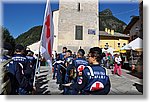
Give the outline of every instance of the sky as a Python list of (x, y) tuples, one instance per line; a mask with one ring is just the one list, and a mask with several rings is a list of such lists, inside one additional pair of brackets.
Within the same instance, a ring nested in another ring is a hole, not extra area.
[(108, 8), (111, 10), (114, 16), (123, 21), (127, 24), (130, 22), (131, 18), (131, 16), (138, 16), (139, 14), (139, 6), (137, 2), (132, 3), (126, 2), (117, 2), (113, 3), (109, 2), (110, 3), (102, 2), (100, 3), (99, 4), (99, 11), (102, 11)]
[[(31, 28), (35, 26), (38, 26), (43, 24), (45, 8), (46, 4), (46, 0), (42, 0), (42, 2), (30, 2), (27, 0), (25, 1), (27, 2), (14, 2), (7, 0), (3, 0), (2, 5), (2, 25), (8, 29), (11, 34), (15, 38), (21, 34), (27, 31)], [(130, 2), (119, 2), (116, 0), (116, 2), (110, 2), (111, 1), (107, 0), (104, 2), (102, 1), (104, 0), (100, 0), (99, 5), (99, 11), (101, 11), (108, 8), (112, 11), (113, 15), (115, 16), (126, 23), (127, 24), (129, 23), (131, 19), (130, 16), (135, 15), (139, 15), (138, 7), (138, 3), (134, 1), (137, 1), (135, 0), (131, 0), (134, 2), (128, 1)], [(55, 0), (55, 2), (52, 2), (51, 5), (52, 10), (55, 10), (59, 8), (59, 5), (58, 0)], [(4, 2), (7, 1), (9, 2)], [(106, 2), (107, 1), (109, 1), (109, 2)]]

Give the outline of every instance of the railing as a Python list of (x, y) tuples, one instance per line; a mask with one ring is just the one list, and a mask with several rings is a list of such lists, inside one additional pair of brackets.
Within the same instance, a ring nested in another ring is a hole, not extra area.
[(1, 63), (0, 64), (0, 83), (1, 81), (0, 94), (2, 95), (6, 95), (10, 94), (11, 90), (11, 84), (10, 79), (8, 75), (8, 71), (6, 69), (6, 65), (12, 60), (9, 60), (5, 61)]

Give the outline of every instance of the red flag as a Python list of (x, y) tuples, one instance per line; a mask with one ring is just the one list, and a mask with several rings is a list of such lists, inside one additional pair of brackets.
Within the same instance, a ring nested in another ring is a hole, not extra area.
[(47, 60), (49, 60), (50, 63), (49, 63), (51, 67), (52, 63), (52, 55), (53, 41), (54, 37), (53, 28), (54, 30), (53, 23), (52, 14), (50, 4), (50, 0), (47, 0), (47, 2), (45, 12), (44, 22), (43, 25), (41, 37), (41, 50), (40, 48), (42, 56)]

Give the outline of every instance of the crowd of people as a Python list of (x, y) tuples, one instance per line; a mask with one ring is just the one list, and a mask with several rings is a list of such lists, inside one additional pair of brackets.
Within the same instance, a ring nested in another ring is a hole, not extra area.
[(120, 77), (122, 75), (121, 66), (122, 68), (123, 62), (121, 56), (119, 54), (115, 54), (113, 55), (110, 53), (102, 53), (101, 67), (102, 66), (106, 68), (111, 69), (113, 74), (118, 74)]
[(9, 64), (8, 62), (6, 66), (5, 64), (5, 69), (9, 72), (7, 73), (10, 80), (11, 86), (11, 91), (7, 94), (14, 95), (25, 95), (32, 94), (34, 91), (34, 85), (33, 87), (35, 72), (36, 64), (36, 60), (33, 55), (34, 53), (30, 50), (26, 50), (23, 46), (19, 44), (15, 46), (15, 50), (13, 52), (13, 48), (10, 44), (6, 43), (1, 50), (2, 55), (0, 59), (0, 63), (2, 63), (9, 60)]
[(54, 81), (56, 78), (57, 82), (55, 83), (59, 84), (59, 90), (63, 90), (63, 93), (61, 94), (68, 95), (105, 95), (109, 93), (111, 85), (109, 77), (106, 73), (106, 69), (103, 67), (101, 65), (102, 57), (103, 59), (102, 50), (98, 47), (94, 47), (89, 50), (89, 52), (87, 56), (85, 56), (85, 50), (80, 48), (77, 52), (77, 54), (72, 54), (72, 51), (67, 49), (66, 47), (63, 47), (62, 53), (55, 55), (58, 56), (54, 59), (53, 60), (53, 77)]
[[(102, 53), (102, 49), (98, 47), (94, 47), (90, 49), (88, 54), (86, 56), (84, 51), (85, 50), (80, 48), (77, 52), (78, 53), (72, 53), (72, 51), (67, 49), (68, 48), (64, 47), (63, 46), (62, 53), (56, 54), (58, 53), (54, 53), (57, 55), (52, 55), (53, 73), (52, 79), (58, 81), (55, 83), (59, 84), (59, 90), (63, 90), (62, 94), (67, 95), (90, 95), (94, 94), (98, 95), (99, 94), (101, 95), (108, 94), (110, 90), (111, 85), (110, 80), (108, 74), (107, 76), (106, 68), (112, 69), (113, 71), (113, 75), (117, 73), (120, 77), (122, 73), (121, 69), (121, 65), (122, 60), (121, 57), (117, 54), (113, 55), (113, 56), (109, 53)], [(0, 62), (3, 62), (9, 59), (11, 59), (9, 63), (7, 64), (6, 69), (8, 70), (12, 89), (10, 94), (15, 95), (17, 94), (22, 95), (32, 94), (35, 90), (34, 85), (34, 81), (36, 70), (36, 65), (39, 65), (40, 61), (37, 61), (38, 54), (34, 58), (34, 54), (31, 50), (27, 50), (21, 45), (16, 45), (15, 50), (12, 54), (12, 48), (9, 44), (5, 44), (7, 45), (4, 45), (3, 53), (0, 59)]]

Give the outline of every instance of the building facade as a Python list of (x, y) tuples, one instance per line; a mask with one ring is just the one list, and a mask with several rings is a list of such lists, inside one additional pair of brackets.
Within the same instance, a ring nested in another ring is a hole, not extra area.
[(138, 37), (140, 37), (141, 36), (140, 29), (141, 22), (139, 18), (139, 16), (133, 16), (130, 22), (125, 29), (123, 33), (127, 35), (130, 35), (130, 41), (132, 41)]
[(54, 30), (54, 38), (53, 49), (54, 51), (58, 51), (58, 46), (57, 48), (58, 44), (58, 26), (59, 14), (59, 10), (55, 10), (54, 12), (53, 10), (53, 16)]
[(143, 0), (140, 0), (139, 9), (139, 13), (140, 25), (140, 38), (144, 39), (143, 38)]
[(141, 37), (140, 28), (141, 20), (140, 22), (139, 16), (138, 18), (134, 25), (131, 27), (130, 32), (131, 41), (132, 41), (138, 37)]
[(57, 52), (61, 52), (62, 48), (65, 46), (69, 49), (75, 52), (80, 48), (83, 48), (87, 52), (91, 47), (98, 46), (99, 40), (99, 26), (98, 7), (98, 0), (69, 0), (71, 1), (64, 0), (60, 0), (59, 3), (59, 10), (53, 12), (54, 22), (54, 36), (55, 34), (54, 48)]
[(99, 47), (102, 48), (106, 48), (106, 49), (111, 47), (112, 48), (116, 51), (119, 51), (120, 49), (121, 48), (126, 45), (127, 45), (129, 40), (130, 36), (124, 34), (118, 33), (113, 31), (113, 33), (109, 33), (112, 31), (110, 30), (109, 29), (107, 33), (107, 31), (102, 31), (98, 32), (100, 33), (99, 37), (100, 35), (99, 39), (100, 43), (99, 41)]

